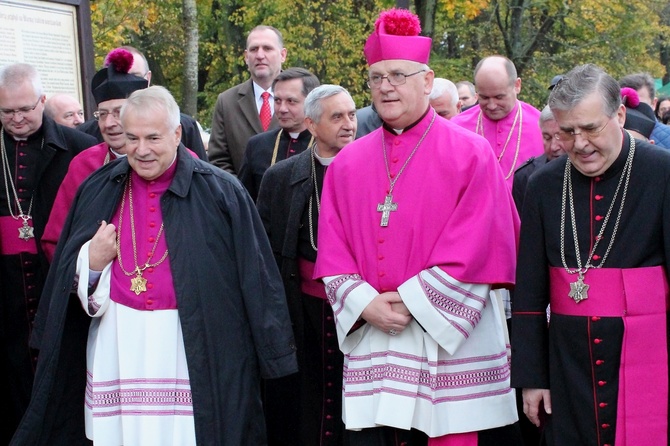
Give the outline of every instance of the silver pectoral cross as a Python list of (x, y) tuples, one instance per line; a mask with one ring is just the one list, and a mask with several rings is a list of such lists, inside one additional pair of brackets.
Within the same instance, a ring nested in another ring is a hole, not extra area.
[(576, 282), (570, 284), (570, 291), (568, 296), (572, 298), (576, 304), (588, 298), (587, 292), (590, 286), (584, 282), (583, 277), (580, 273)]
[(392, 200), (393, 199), (391, 194), (386, 196), (383, 204), (381, 203), (377, 205), (377, 211), (382, 213), (380, 225), (382, 227), (388, 226), (389, 218), (391, 211), (397, 211), (397, 203), (393, 203)]

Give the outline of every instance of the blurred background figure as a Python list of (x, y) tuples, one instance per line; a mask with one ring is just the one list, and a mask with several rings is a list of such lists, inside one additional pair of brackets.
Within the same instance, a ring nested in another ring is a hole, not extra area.
[(476, 91), (475, 87), (473, 83), (469, 81), (464, 80), (456, 83), (456, 86), (458, 91), (459, 99), (462, 104), (462, 111), (464, 111), (478, 103), (478, 95)]
[(670, 112), (670, 97), (666, 96), (660, 96), (656, 103), (655, 112), (657, 120), (662, 122), (665, 114)]
[(647, 104), (641, 101), (636, 91), (630, 88), (621, 88), (622, 103), (626, 108), (625, 122), (623, 127), (631, 133), (634, 138), (654, 143), (651, 136), (657, 123), (655, 114), (652, 108)]
[(430, 105), (435, 109), (438, 114), (446, 119), (450, 119), (461, 112), (461, 107), (462, 103), (460, 99), (456, 85), (448, 79), (440, 78), (435, 78), (433, 82), (433, 87), (429, 96)]
[(75, 98), (68, 94), (62, 93), (57, 93), (46, 99), (44, 112), (59, 124), (74, 128), (81, 124), (85, 121), (83, 107)]

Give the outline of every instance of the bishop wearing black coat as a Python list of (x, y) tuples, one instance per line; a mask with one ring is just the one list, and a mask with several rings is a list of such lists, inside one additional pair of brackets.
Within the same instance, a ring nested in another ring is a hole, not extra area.
[[(198, 445), (263, 445), (266, 437), (260, 394), (260, 378), (280, 377), (297, 371), (294, 342), (280, 277), (261, 223), (253, 203), (242, 186), (234, 177), (191, 156), (182, 144), (178, 146), (174, 178), (160, 201), (170, 265), (190, 380), (196, 441)], [(128, 159), (120, 159), (96, 171), (80, 187), (65, 225), (48, 278), (36, 323), (34, 342), (41, 349), (31, 404), (13, 440), (12, 445), (66, 445), (91, 444), (84, 432), (84, 404), (86, 377), (86, 344), (90, 321), (77, 298), (71, 294), (78, 254), (82, 245), (93, 237), (101, 221), (111, 221), (124, 193), (124, 185), (132, 170)]]

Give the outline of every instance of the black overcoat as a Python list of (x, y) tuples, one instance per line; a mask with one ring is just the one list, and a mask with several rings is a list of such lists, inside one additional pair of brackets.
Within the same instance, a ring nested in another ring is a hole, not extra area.
[[(188, 366), (193, 402), (196, 437), (198, 445), (263, 445), (266, 441), (260, 394), (260, 376), (274, 378), (297, 372), (297, 366), (293, 338), (280, 277), (270, 252), (270, 247), (253, 203), (240, 183), (230, 175), (191, 156), (181, 144), (178, 151), (177, 169), (172, 183), (160, 200)], [(12, 445), (67, 445), (88, 444), (84, 432), (85, 351), (89, 319), (80, 307), (76, 297), (70, 294), (75, 277), (76, 259), (80, 247), (93, 236), (100, 220), (109, 221), (118, 205), (130, 167), (126, 159), (120, 159), (96, 171), (80, 187), (67, 219), (47, 282), (37, 318), (34, 340), (41, 348), (31, 404), (13, 440)]]
[[(279, 162), (269, 168), (263, 177), (257, 202), (259, 213), (269, 237), (271, 246), (282, 276), (297, 347), (300, 372), (296, 375), (278, 380), (270, 380), (265, 383), (265, 405), (270, 445), (329, 445), (342, 444), (342, 434), (344, 430), (341, 413), (341, 391), (343, 356), (339, 350), (332, 310), (327, 300), (304, 295), (301, 290), (301, 281), (298, 261), (300, 254), (301, 232), (304, 240), (304, 229), (309, 199), (314, 192), (314, 182), (311, 175), (312, 150), (307, 149), (301, 153)], [(314, 227), (314, 239), (319, 231)], [(318, 182), (323, 183), (322, 177)]]

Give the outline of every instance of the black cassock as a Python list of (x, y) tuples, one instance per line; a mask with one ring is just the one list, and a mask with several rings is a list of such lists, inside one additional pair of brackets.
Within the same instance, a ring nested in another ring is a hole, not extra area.
[[(546, 418), (545, 436), (549, 445), (613, 445), (615, 439), (620, 360), (624, 323), (620, 317), (597, 318), (552, 314), (548, 327), (545, 310), (549, 302), (549, 267), (562, 267), (560, 237), (563, 182), (567, 155), (541, 168), (530, 178), (524, 204), (512, 322), (512, 386), (520, 388), (551, 388), (552, 415)], [(636, 139), (636, 148), (624, 208), (614, 242), (603, 268), (631, 268), (663, 266), (667, 273), (670, 260), (670, 152)], [(605, 173), (597, 177), (588, 177), (581, 174), (572, 166), (571, 172), (581, 265), (585, 263), (610, 207), (629, 152), (630, 137), (625, 131), (620, 155)], [(622, 185), (611, 213), (610, 220), (595, 253), (593, 264), (598, 265), (610, 242), (623, 192)], [(565, 236), (564, 249), (567, 265), (571, 270), (577, 267), (569, 204), (565, 208)], [(667, 395), (659, 394), (659, 398), (667, 399)], [(584, 282), (590, 279), (587, 271)]]
[(71, 159), (83, 150), (95, 144), (94, 138), (58, 124), (44, 114), (41, 128), (25, 140), (16, 141), (5, 131), (3, 137), (11, 178), (0, 177), (0, 217), (7, 223), (21, 224), (21, 220), (13, 220), (11, 213), (16, 217), (19, 213), (14, 194), (15, 189), (24, 214), (31, 214), (34, 238), (26, 241), (18, 239), (18, 227), (3, 226), (0, 242), (0, 379), (1, 384), (3, 421), (0, 427), (0, 443), (7, 444), (29, 403), (37, 351), (29, 349), (28, 342), (39, 300), (49, 266), (48, 262), (41, 249), (40, 241), (59, 186), (66, 173)]

